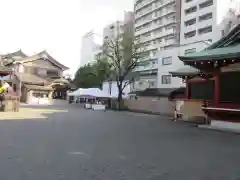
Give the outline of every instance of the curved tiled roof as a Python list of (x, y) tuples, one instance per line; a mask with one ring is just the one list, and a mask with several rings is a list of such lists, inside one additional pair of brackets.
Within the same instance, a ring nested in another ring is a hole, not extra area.
[(60, 68), (64, 70), (70, 69), (64, 65), (60, 63), (56, 60), (44, 50), (44, 51), (38, 53), (34, 55), (27, 57), (24, 58), (16, 62), (20, 62), (33, 61), (39, 59), (47, 59), (54, 64)]

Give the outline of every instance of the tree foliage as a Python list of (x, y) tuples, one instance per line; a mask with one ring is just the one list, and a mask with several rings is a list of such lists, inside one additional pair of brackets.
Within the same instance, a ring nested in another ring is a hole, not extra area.
[(90, 88), (95, 87), (102, 88), (102, 85), (105, 80), (107, 80), (107, 78), (109, 75), (109, 65), (107, 61), (103, 59), (97, 59), (95, 63), (85, 65), (85, 66), (79, 68), (76, 73), (75, 75), (74, 82), (77, 86), (77, 87), (86, 88)]
[(118, 102), (120, 103), (122, 99), (123, 90), (124, 90), (126, 86), (132, 83), (137, 77), (137, 73), (133, 71), (136, 68), (138, 61), (141, 57), (143, 53), (144, 49), (141, 48), (138, 43), (135, 42), (133, 36), (130, 35), (126, 33), (125, 33), (120, 36), (120, 34), (116, 39), (112, 40), (107, 40), (105, 43), (105, 49), (104, 53), (108, 60), (108, 62), (111, 68), (111, 78), (117, 82), (118, 92), (119, 92), (118, 97)]

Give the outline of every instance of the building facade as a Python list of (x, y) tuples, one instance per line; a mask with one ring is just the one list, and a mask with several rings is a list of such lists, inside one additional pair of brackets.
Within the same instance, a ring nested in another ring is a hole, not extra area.
[(137, 89), (154, 88), (173, 88), (185, 85), (180, 78), (172, 77), (169, 73), (169, 71), (174, 71), (184, 66), (182, 62), (177, 57), (200, 51), (207, 47), (218, 40), (228, 32), (230, 31), (233, 26), (239, 22), (239, 4), (240, 0), (159, 0), (155, 1), (149, 0), (135, 0), (134, 8), (135, 16), (135, 38), (145, 49), (144, 57), (138, 62), (138, 67), (134, 70), (140, 72), (140, 80), (135, 82), (133, 88)]
[(180, 36), (181, 40), (181, 44), (186, 44), (198, 41), (206, 41), (215, 42), (221, 38), (221, 32), (219, 28), (219, 26), (223, 20), (229, 10), (230, 6), (233, 2), (234, 1), (239, 1), (237, 0), (184, 0), (182, 1), (181, 16), (181, 34)]
[(116, 21), (112, 23), (107, 25), (103, 30), (103, 43), (107, 40), (113, 40), (117, 39), (117, 37), (125, 32), (126, 32), (131, 35), (134, 36), (134, 13), (130, 11), (126, 11), (124, 14), (124, 20), (120, 21)]
[(82, 37), (81, 52), (80, 61), (80, 65), (83, 66), (89, 63), (93, 63), (96, 59), (96, 55), (101, 52), (101, 47), (99, 43), (100, 42), (100, 38), (98, 34), (93, 32), (94, 31), (91, 31), (87, 33)]
[[(58, 89), (61, 89), (68, 86), (68, 82), (62, 79), (63, 72), (69, 68), (62, 64), (57, 61), (45, 51), (29, 56), (25, 55), (21, 50), (14, 53), (4, 55), (0, 55), (5, 66), (13, 70), (13, 74), (11, 77), (12, 82), (13, 82), (12, 86), (16, 95), (20, 96), (20, 101), (31, 104), (47, 104), (51, 103), (52, 98), (54, 94), (59, 92)], [(65, 92), (62, 92), (61, 98), (63, 97)], [(65, 88), (66, 92), (67, 88)]]
[(173, 54), (177, 54), (178, 49), (177, 51), (176, 47), (179, 47), (180, 41), (180, 28), (181, 6), (181, 1), (177, 0), (160, 0), (156, 1), (144, 0), (136, 0), (134, 5), (135, 13), (135, 39), (145, 48), (144, 57), (139, 60), (138, 67), (134, 70), (140, 72), (140, 78), (133, 86), (134, 89), (137, 90), (148, 88), (153, 88), (172, 87), (171, 77), (169, 77), (168, 70), (175, 66), (177, 59), (173, 58), (169, 56), (172, 52), (170, 51), (173, 50)]

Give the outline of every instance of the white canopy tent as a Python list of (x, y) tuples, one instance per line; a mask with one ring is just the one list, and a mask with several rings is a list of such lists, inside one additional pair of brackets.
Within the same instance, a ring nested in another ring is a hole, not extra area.
[(95, 97), (110, 98), (111, 96), (109, 94), (103, 91), (98, 88), (89, 88), (87, 89), (86, 89), (81, 92), (81, 96), (91, 96)]
[[(82, 88), (79, 88), (79, 89), (73, 92), (69, 92), (68, 95), (68, 96), (72, 96), (76, 97), (85, 96), (100, 97), (105, 98), (117, 98), (118, 96), (118, 92), (116, 91), (111, 93), (111, 96), (108, 92), (98, 89), (100, 88), (90, 88), (86, 89)], [(123, 99), (127, 99), (128, 97), (128, 95), (124, 94), (122, 95)]]
[(73, 92), (68, 93), (68, 96), (72, 96), (76, 97), (85, 96), (100, 97), (110, 98), (111, 96), (107, 93), (103, 91), (102, 91), (98, 88), (90, 88), (86, 89), (80, 88), (79, 89)]
[(73, 92), (69, 92), (68, 95), (69, 96), (73, 96), (78, 97), (76, 96), (81, 96), (82, 92), (86, 89), (81, 88), (77, 89), (77, 90)]

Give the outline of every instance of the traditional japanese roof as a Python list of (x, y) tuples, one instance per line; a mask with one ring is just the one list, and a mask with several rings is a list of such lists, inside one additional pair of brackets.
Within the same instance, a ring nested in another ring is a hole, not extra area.
[(177, 69), (176, 71), (168, 72), (173, 75), (171, 76), (188, 76), (197, 75), (201, 72), (199, 70), (190, 66), (187, 66), (187, 65), (183, 67), (179, 69)]
[(58, 79), (56, 79), (51, 83), (59, 83), (70, 84), (70, 82), (66, 79), (62, 77)]
[(207, 49), (200, 52), (193, 53), (186, 56), (179, 56), (179, 59), (185, 62), (190, 61), (199, 61), (216, 60), (222, 60), (231, 59), (235, 59), (240, 57), (240, 44), (236, 45), (234, 45), (227, 47), (218, 48), (214, 49)]
[(208, 47), (207, 49), (212, 49), (224, 47), (232, 45), (236, 43), (239, 43), (240, 39), (240, 24), (238, 24), (234, 26), (231, 31), (219, 40)]
[(3, 58), (7, 58), (20, 57), (24, 58), (28, 56), (24, 53), (23, 53), (21, 49), (19, 49), (19, 50), (15, 52), (2, 55), (0, 56)]
[(32, 90), (41, 90), (45, 91), (43, 90), (48, 91), (52, 91), (53, 89), (53, 88), (49, 86), (45, 86), (33, 85), (24, 85), (27, 89)]
[(47, 80), (33, 74), (23, 73), (14, 72), (16, 73), (15, 74), (19, 80), (20, 81), (23, 83), (28, 84), (36, 84), (34, 85), (38, 84), (36, 85), (42, 84), (40, 85), (49, 84), (49, 82)]
[(185, 62), (196, 61), (215, 60), (222, 60), (238, 58), (240, 57), (240, 49), (239, 51), (240, 45), (239, 47), (240, 41), (240, 24), (238, 24), (227, 34), (219, 40), (211, 45), (207, 48), (200, 52), (193, 53), (185, 56), (179, 56), (179, 59)]
[(60, 63), (56, 60), (50, 55), (45, 51), (43, 51), (41, 52), (36, 54), (28, 57), (26, 57), (18, 61), (15, 62), (20, 62), (22, 63), (36, 60), (41, 59), (47, 59), (54, 64), (63, 70), (65, 70), (69, 69), (69, 68)]
[(138, 96), (154, 97), (168, 97), (171, 92), (177, 89), (175, 88), (148, 88), (142, 91), (136, 91), (128, 93), (130, 94), (134, 94)]
[(0, 75), (6, 75), (10, 74), (13, 70), (12, 69), (5, 66), (4, 65), (2, 59), (0, 59)]

